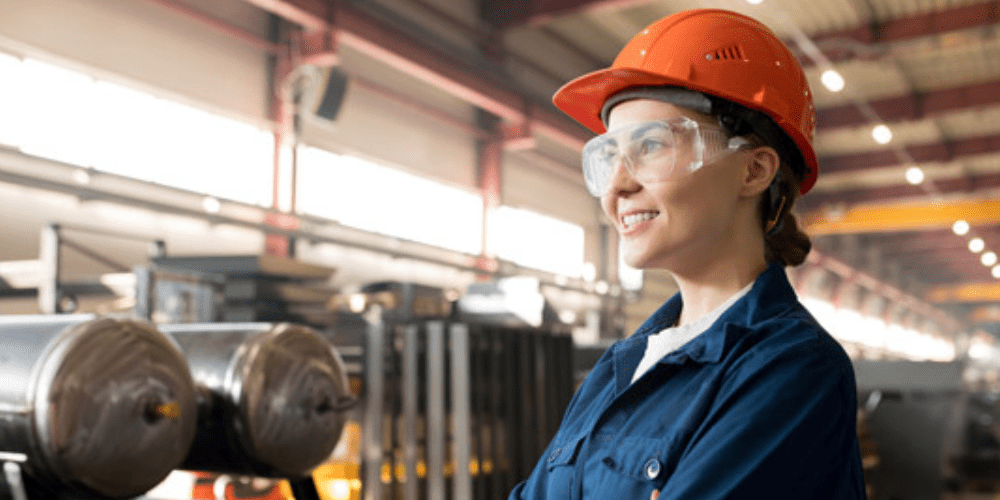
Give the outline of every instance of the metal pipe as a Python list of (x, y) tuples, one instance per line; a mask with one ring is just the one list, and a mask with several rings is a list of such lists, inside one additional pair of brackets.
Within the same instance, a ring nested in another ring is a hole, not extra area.
[(379, 500), (383, 499), (381, 474), (383, 458), (382, 441), (384, 394), (384, 373), (386, 325), (382, 321), (381, 307), (375, 306), (366, 314), (367, 326), (367, 345), (365, 377), (366, 406), (365, 411), (367, 425), (364, 426), (363, 443), (364, 488), (363, 493), (365, 500)]
[(417, 418), (419, 403), (418, 355), (419, 329), (417, 325), (406, 325), (403, 329), (402, 378), (402, 405), (404, 436), (403, 447), (403, 461), (406, 479), (403, 498), (410, 500), (419, 498), (419, 483), (417, 471), (418, 449), (418, 431)]
[(468, 326), (464, 324), (452, 324), (449, 329), (450, 366), (453, 436), (453, 451), (452, 456), (455, 464), (453, 480), (453, 499), (472, 499), (472, 480), (470, 471), (472, 426), (470, 417), (471, 409), (470, 363), (469, 354), (470, 347)]
[(445, 453), (444, 444), (447, 437), (445, 403), (446, 394), (445, 375), (445, 323), (440, 321), (435, 321), (426, 323), (428, 384), (427, 387), (427, 401), (428, 429), (427, 434), (428, 476), (428, 492), (427, 499), (432, 500), (446, 500), (444, 471), (445, 459)]

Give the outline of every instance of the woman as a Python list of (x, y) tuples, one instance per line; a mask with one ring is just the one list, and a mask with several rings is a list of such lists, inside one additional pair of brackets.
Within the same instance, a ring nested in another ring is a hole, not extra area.
[(629, 42), (610, 67), (568, 82), (554, 97), (555, 105), (600, 135), (584, 146), (583, 167), (587, 185), (619, 232), (624, 260), (633, 267), (668, 269), (681, 289), (630, 337), (616, 343), (603, 355), (575, 395), (556, 434), (531, 476), (512, 491), (511, 499), (723, 499), (853, 499), (866, 497), (855, 429), (856, 389), (849, 357), (798, 302), (783, 267), (802, 263), (811, 245), (790, 213), (796, 199), (814, 184), (818, 170), (812, 142), (814, 112), (807, 82), (795, 58), (773, 33), (755, 20), (727, 11), (706, 9), (679, 13), (655, 22)]

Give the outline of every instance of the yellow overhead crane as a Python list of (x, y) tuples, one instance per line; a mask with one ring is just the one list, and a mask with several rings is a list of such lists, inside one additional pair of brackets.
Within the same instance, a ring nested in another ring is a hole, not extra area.
[[(829, 207), (803, 214), (802, 221), (805, 232), (813, 236), (855, 233), (890, 232), (950, 228), (957, 220), (964, 220), (973, 226), (1000, 224), (1000, 199), (966, 199), (892, 204), (860, 204), (841, 209)], [(958, 302), (1000, 302), (1000, 281), (973, 283), (936, 287), (928, 292), (926, 299), (935, 303)]]
[(854, 205), (844, 209), (826, 208), (803, 214), (802, 219), (804, 230), (812, 236), (853, 233), (890, 232), (949, 228), (958, 220), (965, 220), (971, 225), (989, 225), (1000, 224), (1000, 199), (981, 199), (897, 204), (866, 204)]

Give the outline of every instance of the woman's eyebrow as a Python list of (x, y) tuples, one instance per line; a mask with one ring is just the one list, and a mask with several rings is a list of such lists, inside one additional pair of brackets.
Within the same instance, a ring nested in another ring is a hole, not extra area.
[(651, 130), (656, 129), (668, 128), (664, 123), (656, 121), (652, 122), (649, 122), (642, 124), (633, 131), (630, 135), (629, 139), (634, 140), (639, 138), (643, 136)]

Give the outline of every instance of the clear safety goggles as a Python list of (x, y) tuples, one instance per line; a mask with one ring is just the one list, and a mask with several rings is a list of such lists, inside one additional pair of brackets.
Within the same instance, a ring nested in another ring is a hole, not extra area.
[(692, 172), (748, 145), (749, 141), (741, 137), (729, 137), (722, 128), (698, 123), (686, 116), (671, 119), (636, 123), (617, 128), (588, 141), (583, 148), (582, 165), (587, 188), (592, 195), (599, 197), (607, 193), (615, 174), (618, 163), (622, 163), (632, 177), (640, 183), (652, 183), (664, 181), (674, 176)]

